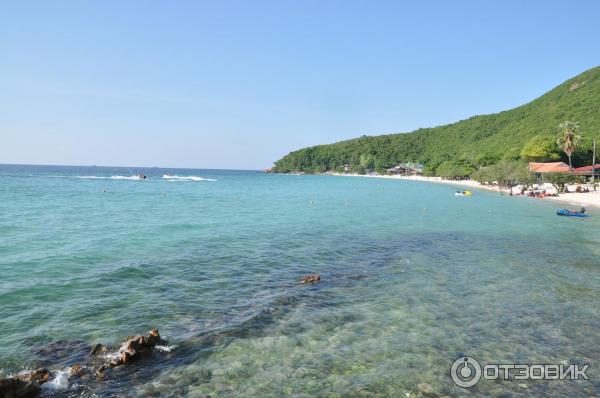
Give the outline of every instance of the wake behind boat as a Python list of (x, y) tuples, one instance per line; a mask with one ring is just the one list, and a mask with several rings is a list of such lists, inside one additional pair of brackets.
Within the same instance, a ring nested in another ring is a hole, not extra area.
[(92, 176), (94, 175), (87, 176), (83, 176), (65, 177), (68, 178), (86, 179), (101, 180), (107, 179), (110, 180), (146, 180), (147, 176), (143, 174), (139, 174), (135, 175), (123, 175), (101, 176)]
[(162, 178), (166, 180), (173, 181), (208, 181), (212, 182), (217, 181), (216, 179), (206, 178), (198, 176), (182, 176), (174, 175), (167, 173), (165, 174), (164, 174)]

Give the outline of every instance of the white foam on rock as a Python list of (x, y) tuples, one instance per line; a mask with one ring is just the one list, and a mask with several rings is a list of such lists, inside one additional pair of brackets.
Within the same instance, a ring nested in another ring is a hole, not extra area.
[(168, 353), (172, 352), (175, 348), (175, 346), (173, 345), (157, 345), (153, 348), (162, 352), (166, 352)]
[(55, 374), (53, 379), (42, 385), (42, 389), (59, 390), (63, 390), (68, 388), (69, 384), (69, 368), (57, 371)]

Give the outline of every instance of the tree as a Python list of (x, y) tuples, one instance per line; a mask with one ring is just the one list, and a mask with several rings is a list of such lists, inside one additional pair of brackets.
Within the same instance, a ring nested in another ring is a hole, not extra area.
[(479, 153), (475, 158), (475, 163), (478, 168), (480, 168), (488, 166), (497, 162), (499, 158), (488, 153)]
[(362, 154), (360, 157), (360, 165), (363, 169), (368, 170), (372, 170), (374, 169), (376, 160), (374, 156), (370, 154)]
[(379, 174), (383, 174), (385, 173), (387, 168), (385, 164), (381, 161), (378, 158), (375, 162), (375, 166), (374, 168), (375, 172)]
[(560, 173), (549, 173), (544, 176), (544, 179), (552, 184), (556, 187), (559, 192), (565, 192), (565, 185), (578, 182), (583, 182), (584, 178), (580, 176), (578, 176)]
[(555, 161), (560, 159), (560, 156), (558, 152), (559, 149), (551, 136), (545, 136), (537, 135), (527, 142), (521, 151), (520, 156), (527, 161)]
[(439, 165), (436, 169), (435, 173), (439, 176), (446, 179), (465, 179), (476, 169), (464, 159), (463, 160), (445, 161)]
[(561, 136), (557, 139), (557, 144), (565, 153), (568, 157), (569, 161), (569, 165), (571, 172), (573, 171), (571, 157), (573, 153), (578, 147), (582, 137), (578, 133), (579, 129), (579, 125), (577, 122), (565, 121), (559, 125), (561, 132)]
[(533, 181), (533, 177), (529, 171), (525, 162), (513, 160), (503, 160), (493, 165), (483, 168), (472, 174), (472, 177), (476, 180), (483, 183), (490, 183), (496, 181), (501, 187), (511, 187), (518, 183), (528, 183)]

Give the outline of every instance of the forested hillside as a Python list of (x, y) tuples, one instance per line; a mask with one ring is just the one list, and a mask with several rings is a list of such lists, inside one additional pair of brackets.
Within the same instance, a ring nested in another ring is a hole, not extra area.
[(556, 144), (560, 123), (567, 120), (579, 122), (583, 142), (573, 156), (574, 166), (590, 163), (593, 138), (600, 139), (600, 67), (595, 67), (565, 82), (532, 102), (508, 111), (488, 115), (476, 116), (451, 124), (432, 128), (420, 129), (413, 132), (378, 136), (368, 136), (327, 145), (314, 146), (292, 152), (276, 162), (274, 172), (302, 171), (307, 172), (321, 172), (331, 170), (341, 170), (344, 164), (349, 164), (353, 171), (362, 172), (371, 169), (379, 171), (402, 162), (418, 162), (424, 164), (426, 173), (430, 175), (469, 174), (482, 167), (494, 164), (504, 159), (545, 160), (567, 159)]

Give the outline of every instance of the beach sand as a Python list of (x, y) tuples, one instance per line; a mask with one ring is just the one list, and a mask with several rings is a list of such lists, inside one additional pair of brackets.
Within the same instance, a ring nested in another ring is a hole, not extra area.
[[(451, 185), (462, 187), (466, 187), (491, 191), (508, 193), (509, 189), (502, 189), (497, 186), (485, 185), (473, 180), (446, 180), (439, 177), (411, 176), (385, 175), (364, 175), (352, 174), (330, 173), (331, 175), (342, 176), (350, 176), (372, 178), (396, 179), (418, 181)], [(549, 200), (566, 203), (572, 206), (591, 206), (600, 208), (600, 191), (585, 193), (562, 193), (555, 197), (548, 196), (540, 200)]]
[(544, 199), (546, 199), (558, 201), (563, 202), (570, 204), (574, 206), (591, 206), (600, 208), (600, 191), (594, 191), (596, 192), (582, 193), (563, 193), (556, 197), (548, 197)]

